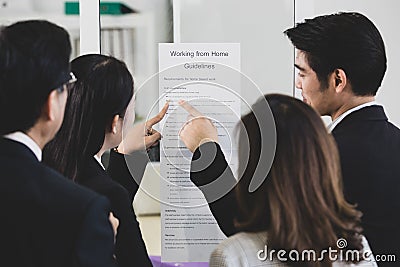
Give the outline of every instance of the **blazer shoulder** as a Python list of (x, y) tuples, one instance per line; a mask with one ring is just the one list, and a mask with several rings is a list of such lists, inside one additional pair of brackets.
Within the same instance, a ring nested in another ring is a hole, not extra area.
[(70, 227), (75, 227), (80, 224), (87, 213), (95, 207), (102, 207), (104, 217), (108, 216), (109, 208), (109, 203), (107, 199), (91, 190), (83, 187), (75, 183), (54, 170), (34, 159), (17, 158), (15, 159), (6, 159), (0, 162), (0, 167), (3, 172), (0, 181), (0, 201), (6, 205), (1, 205), (11, 213), (18, 211), (24, 213), (38, 214), (38, 220), (47, 223), (53, 222), (57, 225), (69, 222)]
[(118, 209), (121, 207), (129, 206), (129, 195), (126, 189), (117, 182), (113, 180), (107, 173), (106, 171), (101, 168), (101, 166), (97, 166), (97, 162), (92, 162), (87, 167), (85, 171), (83, 172), (85, 176), (80, 184), (108, 198), (111, 203), (112, 210)]

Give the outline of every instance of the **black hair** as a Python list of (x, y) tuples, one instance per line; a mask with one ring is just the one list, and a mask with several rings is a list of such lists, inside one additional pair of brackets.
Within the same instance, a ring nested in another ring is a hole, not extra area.
[(50, 92), (69, 80), (69, 64), (71, 49), (69, 35), (66, 30), (50, 22), (41, 20), (33, 20), (29, 21), (22, 21), (0, 29), (0, 120), (2, 123), (0, 134), (2, 135), (16, 131), (27, 131), (35, 124), (40, 116), (41, 112)]
[(45, 148), (43, 156), (46, 163), (71, 179), (79, 181), (79, 175), (82, 168), (93, 156), (99, 152), (104, 142), (106, 131), (111, 130), (111, 124), (115, 115), (124, 116), (127, 108), (133, 96), (133, 80), (132, 76), (124, 63), (114, 57), (96, 54), (91, 54), (78, 57), (71, 62), (71, 71), (75, 74), (77, 81), (74, 86), (70, 91), (66, 106), (64, 122), (56, 136)]
[(374, 24), (365, 16), (359, 13), (354, 12), (342, 13), (320, 16), (310, 19), (306, 19), (305, 22), (299, 23), (294, 27), (284, 31), (295, 47), (304, 52), (309, 65), (315, 71), (320, 82), (326, 89), (328, 76), (336, 69), (342, 69), (344, 70), (351, 85), (353, 93), (360, 96), (366, 96), (375, 95), (382, 82), (387, 66), (387, 62), (384, 43), (378, 30)]

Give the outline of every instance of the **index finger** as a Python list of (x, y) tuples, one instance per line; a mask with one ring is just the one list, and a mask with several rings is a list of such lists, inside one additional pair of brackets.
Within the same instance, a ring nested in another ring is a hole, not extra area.
[(178, 103), (191, 115), (195, 117), (204, 116), (203, 114), (191, 105), (185, 101), (184, 100), (180, 100)]
[(159, 122), (163, 119), (169, 107), (169, 102), (166, 102), (166, 103), (160, 112), (154, 117), (150, 119), (146, 122), (146, 126), (149, 127), (150, 127)]

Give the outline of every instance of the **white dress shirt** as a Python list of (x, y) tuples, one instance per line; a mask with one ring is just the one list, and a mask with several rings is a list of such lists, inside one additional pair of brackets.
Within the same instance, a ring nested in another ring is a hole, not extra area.
[(329, 132), (332, 132), (335, 127), (347, 116), (352, 113), (365, 107), (374, 106), (372, 105), (377, 105), (377, 102), (375, 101), (371, 101), (357, 106), (353, 108), (348, 110), (342, 114), (329, 124), (327, 128)]
[(13, 133), (12, 133), (2, 136), (5, 138), (21, 143), (28, 147), (35, 155), (39, 162), (40, 161), (42, 160), (42, 151), (38, 144), (30, 137), (26, 134), (22, 132), (18, 131)]
[(95, 156), (94, 154), (94, 157), (98, 162), (103, 169), (105, 170), (105, 168), (102, 162), (100, 157), (96, 154)]

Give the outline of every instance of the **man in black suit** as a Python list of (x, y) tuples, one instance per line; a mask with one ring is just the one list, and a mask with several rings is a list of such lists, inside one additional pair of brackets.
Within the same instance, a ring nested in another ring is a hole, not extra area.
[(382, 106), (376, 104), (375, 96), (387, 69), (384, 43), (378, 30), (368, 18), (358, 13), (339, 13), (306, 20), (285, 32), (297, 50), (295, 66), (298, 70), (296, 85), (302, 92), (303, 101), (309, 104), (322, 115), (329, 115), (333, 121), (328, 127), (337, 142), (340, 155), (345, 194), (348, 201), (357, 204), (357, 208), (363, 212), (362, 225), (366, 236), (375, 254), (397, 254), (397, 261), (399, 261), (400, 218), (397, 214), (400, 208), (400, 130), (388, 121)]
[(68, 33), (64, 29), (46, 21), (23, 21), (0, 29), (0, 119), (1, 123), (0, 136), (0, 204), (2, 215), (0, 222), (2, 246), (0, 250), (1, 266), (114, 266), (113, 254), (114, 244), (114, 235), (109, 219), (109, 203), (104, 197), (77, 185), (41, 163), (41, 150), (56, 134), (62, 122), (68, 91), (75, 79), (69, 68), (69, 60), (71, 49)]

